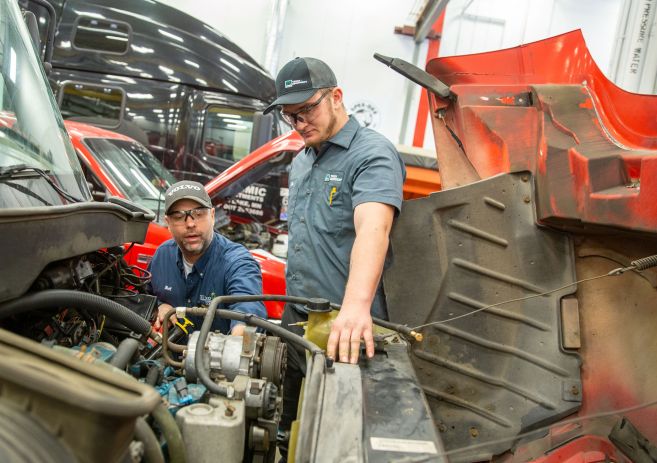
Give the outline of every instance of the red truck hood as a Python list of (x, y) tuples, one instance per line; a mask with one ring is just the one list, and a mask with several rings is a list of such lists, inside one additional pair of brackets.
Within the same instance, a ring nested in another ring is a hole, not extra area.
[(245, 187), (266, 175), (270, 169), (268, 164), (284, 153), (289, 152), (295, 153), (304, 148), (305, 144), (301, 136), (295, 131), (291, 131), (270, 141), (257, 149), (238, 162), (231, 166), (205, 185), (206, 190), (211, 198), (221, 198), (235, 194)]

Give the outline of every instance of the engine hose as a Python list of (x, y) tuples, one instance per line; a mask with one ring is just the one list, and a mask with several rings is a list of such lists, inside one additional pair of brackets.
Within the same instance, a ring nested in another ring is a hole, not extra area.
[[(382, 319), (376, 317), (372, 317), (373, 323), (401, 334), (406, 335), (411, 338), (420, 343), (423, 339), (423, 334), (414, 330), (408, 326), (395, 323)], [(331, 303), (330, 305), (331, 309), (340, 310), (341, 308), (340, 304)]]
[[(203, 363), (203, 357), (206, 341), (216, 313), (223, 318), (244, 322), (250, 325), (262, 328), (292, 343), (297, 344), (308, 350), (313, 354), (323, 354), (323, 350), (310, 341), (287, 330), (283, 327), (276, 325), (253, 315), (229, 310), (217, 310), (218, 304), (229, 304), (243, 302), (270, 301), (289, 302), (306, 304), (314, 302), (310, 299), (290, 296), (272, 295), (237, 295), (233, 296), (221, 296), (214, 298), (208, 308), (198, 310), (190, 309), (189, 312), (195, 315), (206, 311), (197, 342), (194, 360), (197, 376), (210, 392), (221, 395), (226, 396), (227, 388), (212, 381)], [(167, 341), (165, 336), (163, 345), (166, 345)]]
[(147, 384), (154, 387), (157, 385), (159, 378), (160, 374), (160, 370), (158, 366), (154, 365), (148, 368), (145, 380), (146, 384)]
[(175, 368), (183, 368), (183, 363), (175, 360), (169, 355), (169, 347), (170, 343), (169, 338), (169, 318), (176, 312), (176, 308), (172, 308), (165, 314), (164, 319), (162, 326), (162, 352), (165, 362)]
[(139, 341), (133, 338), (126, 338), (118, 345), (117, 351), (111, 359), (109, 363), (113, 366), (118, 368), (124, 371), (130, 361), (134, 356), (140, 344)]
[(168, 446), (169, 463), (185, 463), (186, 460), (184, 444), (180, 429), (178, 427), (173, 417), (162, 401), (156, 407), (152, 413), (154, 419), (164, 436)]
[(657, 266), (657, 255), (650, 256), (631, 261), (631, 266), (640, 271)]
[[(184, 332), (179, 328), (169, 335), (169, 340), (168, 345), (170, 349), (172, 346), (176, 346), (187, 347), (173, 342), (184, 336)], [(145, 359), (150, 360), (158, 358), (162, 356), (162, 352), (163, 348), (161, 343), (155, 347), (149, 352), (144, 356)]]
[(164, 458), (161, 447), (153, 431), (142, 417), (136, 419), (135, 434), (135, 438), (144, 444), (144, 463), (164, 463)]
[(396, 332), (406, 335), (411, 338), (420, 343), (423, 339), (423, 334), (414, 330), (406, 325), (402, 325), (378, 318), (372, 317), (373, 323)]
[(144, 336), (150, 336), (152, 331), (150, 323), (146, 320), (118, 303), (109, 299), (94, 294), (72, 290), (52, 289), (28, 294), (0, 305), (0, 319), (13, 315), (43, 309), (55, 309), (65, 306), (87, 310), (104, 315), (124, 325), (133, 331)]

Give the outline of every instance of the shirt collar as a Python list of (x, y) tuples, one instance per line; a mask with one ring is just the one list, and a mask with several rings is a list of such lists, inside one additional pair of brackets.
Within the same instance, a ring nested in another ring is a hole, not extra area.
[(349, 148), (352, 141), (360, 127), (360, 125), (356, 119), (352, 116), (349, 116), (347, 123), (331, 138), (327, 142), (340, 146), (345, 149)]
[[(214, 247), (218, 246), (218, 239), (215, 239), (215, 233), (213, 233), (212, 238), (210, 245), (196, 262), (194, 263), (193, 268), (197, 272), (202, 276), (213, 252)], [(177, 266), (182, 272), (184, 269), (182, 252), (178, 246), (177, 259)]]

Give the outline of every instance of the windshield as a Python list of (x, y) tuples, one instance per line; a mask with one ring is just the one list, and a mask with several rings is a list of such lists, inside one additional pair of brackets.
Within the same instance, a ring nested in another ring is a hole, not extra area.
[(155, 212), (158, 217), (164, 217), (164, 194), (167, 188), (176, 181), (172, 174), (144, 147), (139, 143), (123, 140), (99, 138), (86, 138), (84, 142), (107, 173), (121, 190), (125, 197)]
[(0, 208), (7, 208), (56, 205), (90, 199), (90, 195), (73, 149), (66, 133), (54, 99), (51, 93), (15, 0), (0, 0)]

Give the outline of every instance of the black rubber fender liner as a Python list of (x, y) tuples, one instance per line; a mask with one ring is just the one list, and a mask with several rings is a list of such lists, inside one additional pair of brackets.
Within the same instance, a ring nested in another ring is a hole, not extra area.
[(14, 315), (36, 310), (54, 309), (66, 306), (87, 310), (104, 315), (123, 324), (134, 332), (146, 336), (151, 333), (151, 326), (149, 322), (127, 308), (116, 302), (101, 296), (84, 292), (71, 290), (53, 289), (30, 293), (0, 305), (0, 319)]

